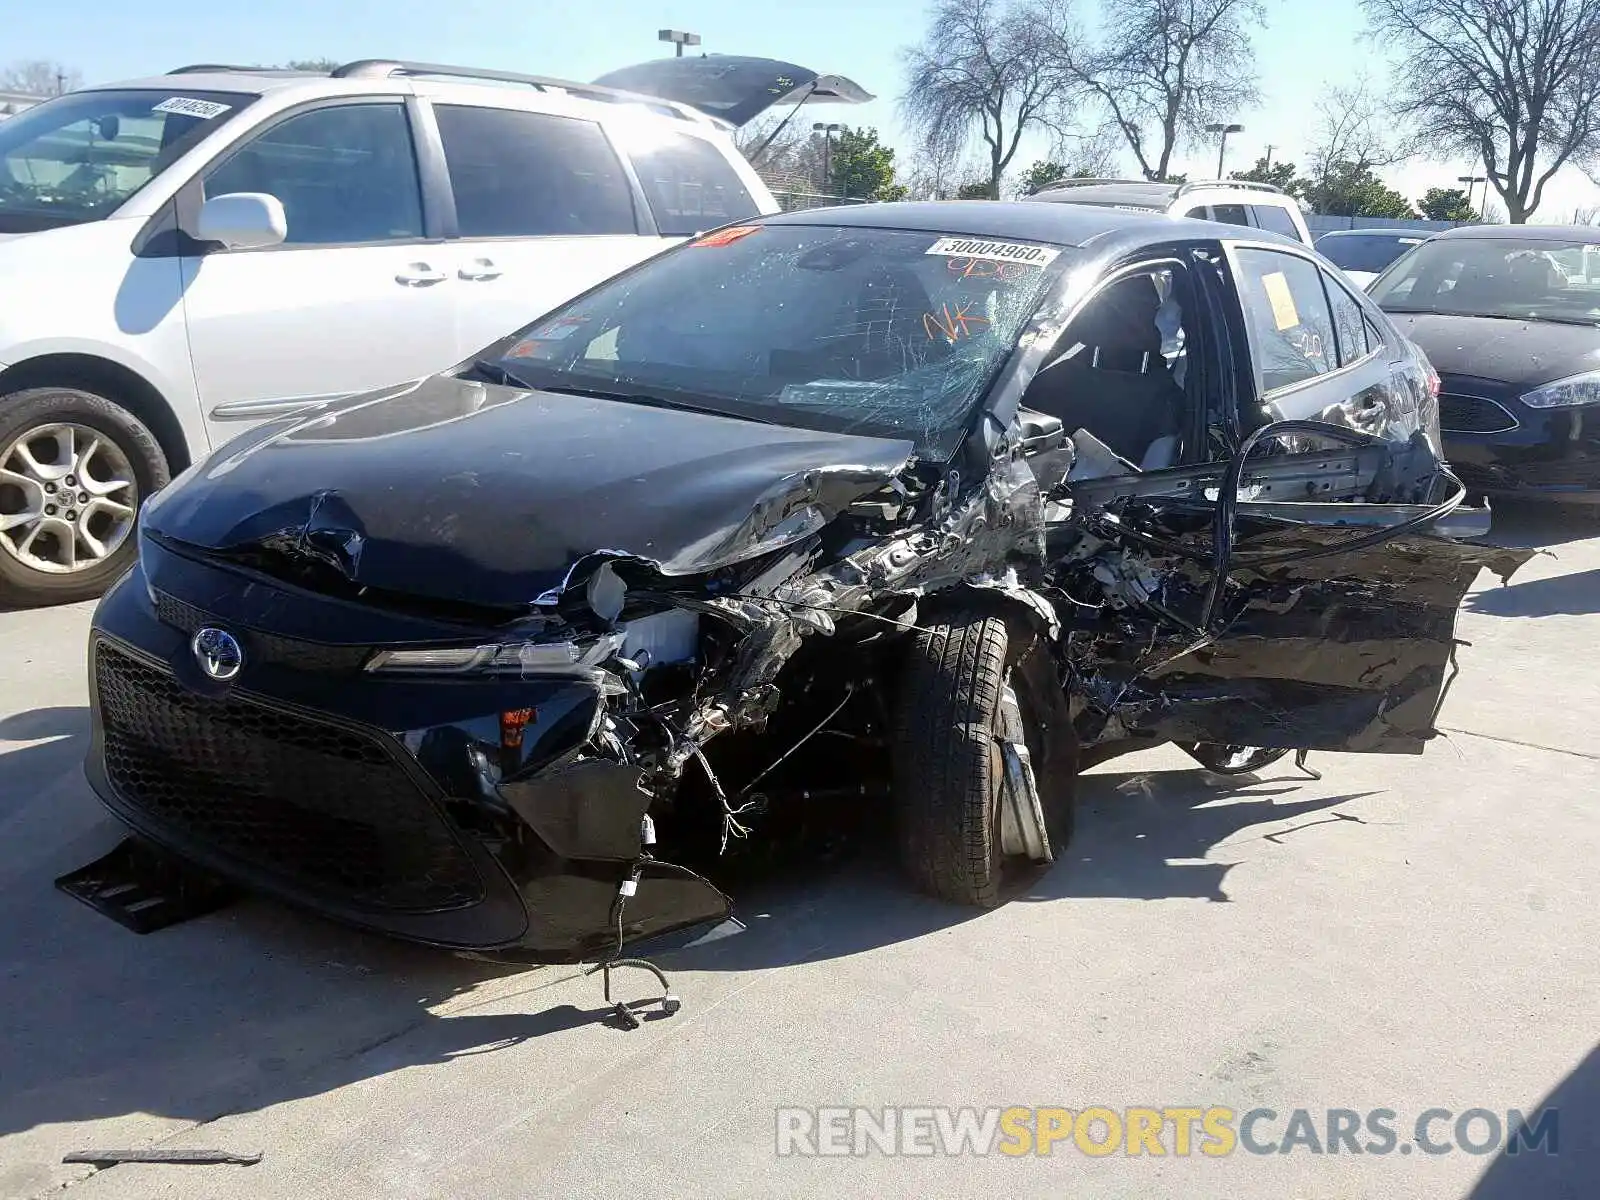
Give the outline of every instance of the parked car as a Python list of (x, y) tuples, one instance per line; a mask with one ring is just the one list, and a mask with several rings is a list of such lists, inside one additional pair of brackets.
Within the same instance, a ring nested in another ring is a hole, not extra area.
[(1315, 244), (1317, 251), (1343, 270), (1350, 279), (1363, 287), (1367, 286), (1393, 262), (1408, 251), (1426, 240), (1426, 234), (1407, 233), (1401, 230), (1375, 228), (1330, 231), (1317, 237)]
[(1059, 180), (1046, 184), (1026, 199), (1034, 201), (1090, 205), (1135, 211), (1151, 211), (1169, 215), (1255, 228), (1289, 237), (1309, 246), (1313, 241), (1297, 201), (1274, 185), (1237, 180), (1197, 181), (1180, 184), (1143, 181), (1087, 178)]
[(1591, 268), (1600, 238), (1591, 226), (1469, 226), (1437, 234), (1397, 263), (1369, 287), (1372, 296), (1426, 353), (1441, 376), (1440, 418), (1448, 461), (1476, 493), (1590, 502), (1600, 499), (1600, 272)]
[(632, 68), (626, 77), (646, 92), (430, 64), (361, 61), (321, 74), (193, 65), (162, 77), (83, 90), (46, 102), (0, 125), (0, 489), (0, 604), (92, 597), (133, 561), (133, 517), (142, 498), (249, 424), (318, 400), (431, 374), (545, 309), (692, 233), (777, 209), (767, 188), (735, 149), (728, 130), (786, 96), (816, 101), (871, 98), (852, 83), (769, 60), (712, 56)]
[(702, 869), (732, 840), (763, 837), (773, 817), (845, 793), (897, 828), (904, 868), (922, 889), (960, 904), (996, 905), (1064, 851), (1080, 766), (1167, 740), (1224, 748), (1201, 756), (1229, 769), (1257, 747), (1416, 752), (1432, 734), (1458, 603), (1484, 563), (1506, 572), (1527, 556), (1450, 540), (1487, 531), (1438, 456), (1432, 373), (1387, 317), (1306, 247), (1249, 230), (1075, 205), (953, 202), (816, 210), (736, 223), (640, 264), (434, 377), (272, 421), (219, 450), (145, 505), (136, 567), (104, 596), (92, 622), (92, 785), (141, 836), (246, 885), (384, 933), (460, 949), (560, 960), (612, 952), (623, 942), (725, 916), (730, 902)]

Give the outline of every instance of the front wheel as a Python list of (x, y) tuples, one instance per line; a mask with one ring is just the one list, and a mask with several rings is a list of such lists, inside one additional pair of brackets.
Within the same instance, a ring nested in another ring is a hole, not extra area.
[(134, 529), (139, 503), (169, 480), (166, 458), (150, 430), (128, 411), (103, 396), (72, 388), (35, 388), (0, 396), (0, 604), (28, 606), (94, 598), (132, 565), (136, 552)]
[[(961, 611), (930, 621), (911, 641), (900, 680), (892, 753), (899, 852), (903, 867), (921, 890), (951, 902), (988, 908), (1002, 903), (1034, 878), (1063, 850), (1070, 838), (1076, 765), (1071, 733), (1045, 645), (1035, 633), (987, 612)], [(1018, 824), (1012, 804), (1023, 805), (1028, 784), (1037, 798), (1045, 839), (1041, 839), (1039, 825)], [(1049, 854), (1040, 854), (1040, 841), (1048, 839)]]

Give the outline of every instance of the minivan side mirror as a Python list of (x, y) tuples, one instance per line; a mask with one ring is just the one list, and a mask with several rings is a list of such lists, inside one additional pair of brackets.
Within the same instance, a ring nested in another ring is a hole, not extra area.
[(287, 220), (284, 208), (279, 198), (266, 193), (240, 192), (220, 195), (207, 199), (200, 208), (195, 236), (202, 241), (219, 243), (230, 249), (240, 250), (264, 248), (282, 244), (287, 236)]

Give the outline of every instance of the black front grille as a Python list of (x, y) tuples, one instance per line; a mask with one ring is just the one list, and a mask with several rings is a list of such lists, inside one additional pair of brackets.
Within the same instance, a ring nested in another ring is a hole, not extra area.
[(1440, 396), (1440, 425), (1443, 430), (1453, 432), (1486, 433), (1500, 432), (1516, 428), (1519, 422), (1508, 410), (1492, 400), (1475, 396), (1446, 393)]
[[(341, 646), (283, 637), (253, 631), (244, 635), (251, 658), (258, 662), (267, 662), (301, 671), (325, 673), (353, 673), (361, 668), (371, 650), (369, 646)], [(160, 621), (191, 635), (204, 626), (224, 624), (202, 610), (163, 591), (154, 590), (156, 615)]]
[(484, 898), (476, 868), (428, 798), (376, 737), (277, 709), (238, 695), (213, 700), (190, 692), (167, 673), (102, 642), (95, 643), (94, 662), (107, 778), (122, 800), (173, 832), (273, 877), (292, 892), (367, 909), (418, 912), (464, 907)]

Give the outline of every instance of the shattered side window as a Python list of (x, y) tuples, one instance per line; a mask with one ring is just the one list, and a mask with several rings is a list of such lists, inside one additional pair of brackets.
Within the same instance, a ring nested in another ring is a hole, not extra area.
[(603, 286), (521, 332), (497, 349), (508, 372), (534, 386), (653, 398), (804, 428), (910, 439), (921, 457), (942, 458), (953, 453), (984, 390), (1011, 352), (1049, 282), (1077, 252), (1041, 244), (910, 231), (828, 226), (751, 225), (719, 230)]

